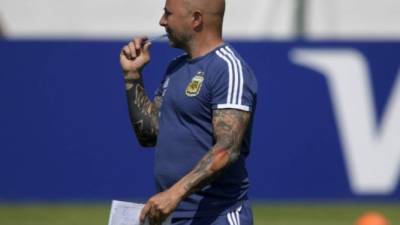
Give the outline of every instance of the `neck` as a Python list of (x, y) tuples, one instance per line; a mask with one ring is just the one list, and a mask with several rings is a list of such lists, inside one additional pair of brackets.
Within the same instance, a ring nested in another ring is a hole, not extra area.
[(219, 35), (199, 34), (193, 38), (188, 44), (187, 48), (184, 50), (187, 52), (191, 59), (192, 59), (205, 55), (224, 43), (223, 38)]

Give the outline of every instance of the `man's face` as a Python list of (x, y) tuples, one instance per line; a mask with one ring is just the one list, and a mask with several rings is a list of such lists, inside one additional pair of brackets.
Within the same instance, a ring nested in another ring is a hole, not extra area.
[(183, 48), (190, 40), (192, 36), (192, 29), (190, 25), (191, 15), (187, 5), (186, 6), (185, 0), (167, 0), (164, 9), (164, 13), (161, 18), (159, 24), (164, 27), (168, 35), (169, 40), (172, 47)]

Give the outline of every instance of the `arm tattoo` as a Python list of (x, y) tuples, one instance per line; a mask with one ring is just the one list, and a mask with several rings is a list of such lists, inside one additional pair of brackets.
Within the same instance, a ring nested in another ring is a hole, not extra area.
[(243, 111), (232, 109), (227, 109), (223, 110), (215, 110), (213, 116), (214, 131), (214, 135), (216, 140), (216, 149), (228, 149), (230, 154), (229, 155), (229, 164), (235, 161), (239, 157), (240, 153), (243, 136), (247, 128), (248, 122), (250, 117), (250, 113)]
[(153, 102), (151, 102), (145, 92), (142, 79), (137, 79), (135, 80), (130, 80), (126, 81), (126, 87), (128, 102), (129, 111), (131, 122), (134, 128), (137, 137), (139, 142), (142, 146), (151, 147), (155, 145), (157, 137), (158, 129), (158, 116), (161, 103), (161, 97), (157, 96)]
[(213, 123), (215, 143), (213, 147), (209, 151), (199, 162), (197, 166), (179, 182), (183, 182), (184, 188), (187, 193), (186, 195), (200, 189), (214, 179), (226, 167), (234, 162), (239, 158), (240, 154), (243, 137), (248, 125), (251, 113), (234, 109), (221, 109), (213, 111)]

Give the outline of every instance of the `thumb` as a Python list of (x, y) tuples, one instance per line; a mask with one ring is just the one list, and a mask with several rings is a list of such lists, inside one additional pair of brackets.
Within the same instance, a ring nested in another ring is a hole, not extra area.
[(145, 220), (149, 211), (151, 207), (149, 203), (147, 203), (142, 209), (140, 215), (140, 220), (141, 224), (144, 224), (145, 222)]
[(143, 47), (143, 51), (145, 54), (149, 54), (149, 51), (152, 44), (151, 42), (146, 42)]

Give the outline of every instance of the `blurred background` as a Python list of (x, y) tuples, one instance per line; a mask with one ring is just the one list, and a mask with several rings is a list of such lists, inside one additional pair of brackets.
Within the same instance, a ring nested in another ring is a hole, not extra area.
[[(254, 70), (259, 82), (258, 105), (254, 124), (252, 149), (248, 161), (251, 183), (250, 196), (255, 203), (255, 225), (395, 225), (400, 223), (400, 0), (228, 0), (224, 28), (225, 37), (242, 55)], [(107, 225), (111, 199), (143, 202), (154, 193), (153, 168), (153, 151), (139, 147), (130, 125), (121, 71), (119, 67), (119, 50), (135, 35), (157, 36), (164, 33), (158, 22), (163, 12), (164, 0), (72, 0), (66, 1), (42, 0), (28, 1), (0, 0), (0, 225)], [(153, 44), (152, 61), (144, 72), (147, 91), (151, 96), (158, 86), (169, 61), (182, 52), (161, 41)]]

